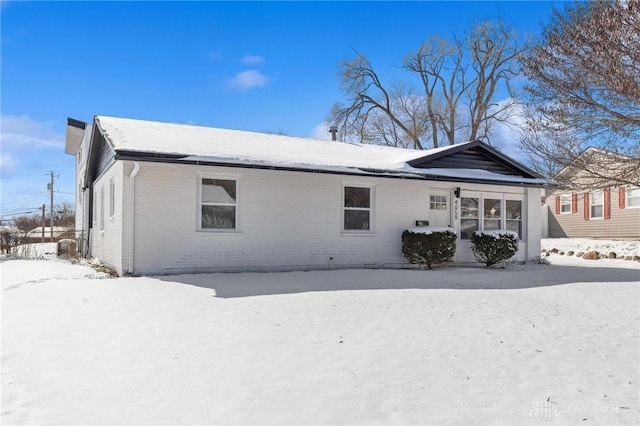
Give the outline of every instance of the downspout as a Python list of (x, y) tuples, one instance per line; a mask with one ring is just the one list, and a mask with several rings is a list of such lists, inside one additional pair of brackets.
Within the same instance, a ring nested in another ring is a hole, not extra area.
[(134, 271), (134, 244), (135, 228), (134, 224), (135, 218), (135, 179), (140, 169), (139, 161), (134, 162), (134, 167), (130, 175), (130, 180), (129, 184), (130, 192), (130, 227), (129, 250), (129, 256), (128, 273), (133, 275)]

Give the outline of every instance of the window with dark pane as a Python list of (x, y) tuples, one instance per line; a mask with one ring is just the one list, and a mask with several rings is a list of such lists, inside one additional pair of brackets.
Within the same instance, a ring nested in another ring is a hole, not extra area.
[(567, 195), (561, 195), (561, 205), (560, 212), (563, 213), (571, 213), (571, 195), (569, 194)]
[(590, 197), (590, 218), (603, 218), (604, 211), (603, 204), (603, 190), (592, 191)]
[(484, 213), (483, 220), (484, 218), (483, 229), (486, 230), (497, 230), (501, 229), (501, 204), (502, 200), (498, 199), (492, 199), (486, 198), (483, 203), (484, 207)]
[(447, 197), (443, 195), (431, 195), (430, 198), (430, 209), (433, 210), (447, 210)]
[(360, 187), (344, 187), (344, 230), (367, 231), (371, 229), (371, 189)]
[(470, 239), (472, 233), (479, 229), (479, 199), (470, 197), (461, 197), (460, 230), (460, 239)]
[(516, 200), (505, 200), (505, 207), (506, 229), (517, 233), (520, 239), (522, 238), (522, 201)]
[(370, 208), (370, 188), (352, 187), (345, 187), (345, 207), (347, 208), (351, 207), (360, 208)]
[(201, 188), (201, 229), (236, 229), (236, 207), (237, 181), (228, 179), (215, 179), (203, 178)]

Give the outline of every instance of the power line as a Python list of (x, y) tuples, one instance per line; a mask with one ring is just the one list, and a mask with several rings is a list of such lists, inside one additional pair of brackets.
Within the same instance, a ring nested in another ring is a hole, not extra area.
[(46, 192), (43, 191), (36, 194), (31, 195), (27, 197), (15, 200), (11, 200), (7, 201), (3, 200), (3, 205), (20, 203), (24, 202), (28, 202), (41, 197), (46, 196)]
[(8, 220), (5, 218), (13, 218), (16, 216), (25, 215), (33, 213), (42, 209), (39, 207), (37, 208), (32, 209), (34, 210), (18, 212), (14, 213), (0, 214), (0, 220)]
[(5, 216), (9, 216), (21, 214), (24, 214), (24, 210), (31, 210), (34, 208), (28, 207), (24, 207), (20, 209), (16, 209), (7, 211), (8, 210), (2, 211), (1, 210), (0, 215)]

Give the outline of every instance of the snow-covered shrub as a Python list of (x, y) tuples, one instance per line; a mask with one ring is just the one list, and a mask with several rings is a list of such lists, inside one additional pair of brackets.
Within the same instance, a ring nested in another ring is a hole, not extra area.
[(479, 263), (483, 263), (488, 267), (497, 263), (508, 260), (515, 255), (518, 249), (518, 235), (514, 232), (506, 230), (496, 230), (494, 231), (475, 231), (471, 236), (472, 250), (476, 259)]
[(455, 256), (457, 236), (453, 228), (441, 227), (418, 227), (405, 230), (402, 235), (402, 252), (410, 263), (426, 265), (428, 269), (432, 269), (432, 265), (443, 263), (450, 261)]

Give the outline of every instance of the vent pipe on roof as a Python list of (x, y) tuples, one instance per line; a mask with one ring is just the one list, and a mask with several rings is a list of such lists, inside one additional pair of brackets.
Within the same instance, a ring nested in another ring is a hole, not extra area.
[(329, 127), (329, 131), (332, 135), (332, 141), (336, 141), (337, 139), (337, 134), (338, 128), (336, 125), (332, 125)]

